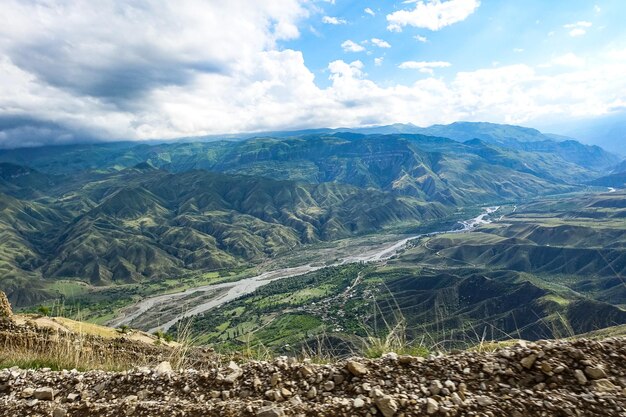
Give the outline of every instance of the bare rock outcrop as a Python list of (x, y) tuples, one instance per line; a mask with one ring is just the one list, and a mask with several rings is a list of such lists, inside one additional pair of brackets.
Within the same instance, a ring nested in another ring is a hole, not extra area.
[(11, 318), (12, 316), (12, 311), (11, 306), (5, 293), (1, 291), (0, 292), (0, 318)]

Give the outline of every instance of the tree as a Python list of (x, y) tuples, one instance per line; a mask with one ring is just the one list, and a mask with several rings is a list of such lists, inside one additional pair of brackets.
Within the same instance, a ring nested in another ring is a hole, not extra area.
[(41, 305), (43, 306), (39, 306), (37, 310), (41, 315), (45, 316), (49, 316), (51, 312), (51, 311), (50, 307)]

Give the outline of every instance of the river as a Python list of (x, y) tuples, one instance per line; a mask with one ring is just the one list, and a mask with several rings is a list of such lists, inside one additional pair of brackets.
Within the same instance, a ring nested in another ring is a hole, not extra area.
[[(468, 220), (459, 222), (460, 228), (411, 236), (394, 243), (388, 243), (380, 247), (369, 250), (361, 250), (360, 254), (347, 256), (330, 265), (313, 265), (309, 264), (265, 272), (256, 276), (232, 282), (207, 285), (188, 289), (178, 293), (158, 295), (144, 299), (129, 307), (124, 309), (121, 316), (109, 322), (108, 325), (115, 328), (130, 324), (135, 320), (161, 305), (186, 298), (201, 293), (209, 294), (208, 298), (200, 303), (177, 315), (168, 321), (148, 330), (152, 333), (158, 330), (167, 331), (175, 324), (182, 319), (204, 313), (242, 296), (251, 293), (260, 287), (274, 281), (286, 278), (303, 275), (327, 267), (362, 262), (366, 263), (384, 261), (395, 255), (398, 251), (406, 246), (409, 241), (427, 236), (432, 236), (445, 233), (457, 233), (469, 231), (481, 225), (491, 223), (490, 215), (496, 212), (501, 207), (487, 207), (480, 215)], [(211, 292), (216, 295), (211, 297)]]

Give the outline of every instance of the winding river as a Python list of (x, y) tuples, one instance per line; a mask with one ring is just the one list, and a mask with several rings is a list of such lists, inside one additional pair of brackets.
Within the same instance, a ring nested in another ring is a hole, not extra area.
[(150, 333), (160, 330), (167, 331), (175, 324), (182, 319), (204, 313), (242, 296), (251, 293), (260, 287), (277, 280), (302, 275), (330, 266), (342, 265), (361, 262), (367, 263), (383, 261), (392, 257), (410, 241), (418, 238), (446, 233), (457, 233), (470, 231), (478, 226), (492, 222), (489, 216), (497, 211), (500, 207), (487, 207), (479, 216), (459, 223), (461, 227), (450, 230), (435, 232), (408, 237), (394, 243), (388, 243), (380, 247), (362, 251), (357, 255), (347, 256), (330, 265), (321, 266), (308, 264), (295, 267), (285, 268), (270, 271), (234, 282), (229, 282), (202, 286), (188, 289), (178, 293), (158, 295), (144, 299), (123, 310), (120, 316), (109, 322), (108, 325), (115, 328), (129, 324), (147, 314), (159, 315), (159, 306), (168, 303), (185, 303), (185, 298), (203, 296), (201, 301), (187, 310), (176, 315), (168, 321), (148, 329)]

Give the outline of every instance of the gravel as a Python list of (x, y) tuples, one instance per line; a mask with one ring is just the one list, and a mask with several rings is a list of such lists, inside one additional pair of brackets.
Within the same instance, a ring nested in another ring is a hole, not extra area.
[(0, 370), (0, 416), (94, 416), (205, 416), (209, 415), (254, 417), (307, 416), (368, 416), (403, 417), (424, 415), (493, 417), (506, 416), (626, 416), (626, 338), (609, 338), (601, 341), (590, 340), (522, 342), (490, 352), (466, 352), (422, 358), (391, 354), (377, 360), (358, 358), (327, 364), (317, 364), (280, 356), (274, 360), (223, 364), (218, 362), (202, 371), (193, 369), (175, 370), (166, 362), (154, 368), (137, 368), (126, 372), (25, 370), (15, 368)]

